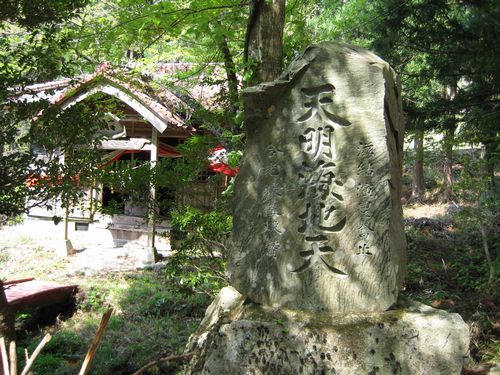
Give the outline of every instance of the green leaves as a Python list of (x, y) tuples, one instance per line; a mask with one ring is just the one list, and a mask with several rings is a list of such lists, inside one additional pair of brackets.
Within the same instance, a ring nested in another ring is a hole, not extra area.
[(75, 12), (87, 4), (90, 0), (74, 0), (69, 2), (62, 0), (4, 0), (0, 6), (0, 21), (10, 20), (30, 29), (34, 29), (49, 24), (55, 24), (66, 20), (74, 16)]
[(228, 163), (232, 169), (236, 168), (239, 164), (241, 157), (243, 156), (243, 152), (239, 150), (235, 151), (230, 151), (228, 154)]
[(190, 206), (186, 206), (172, 212), (171, 221), (175, 234), (178, 238), (175, 248), (185, 256), (189, 257), (202, 255), (213, 257), (220, 256), (225, 260), (226, 254), (226, 243), (229, 238), (232, 228), (232, 217), (225, 212), (215, 210), (204, 213)]

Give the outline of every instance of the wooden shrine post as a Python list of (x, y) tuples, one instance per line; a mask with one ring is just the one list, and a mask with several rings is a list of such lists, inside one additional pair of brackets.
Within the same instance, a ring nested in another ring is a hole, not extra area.
[[(147, 255), (146, 263), (154, 263), (157, 261), (158, 257), (155, 246), (155, 239), (157, 208), (157, 204), (156, 199), (157, 197), (156, 184), (153, 179), (150, 183), (150, 189), (148, 221)], [(154, 126), (152, 129), (151, 152), (150, 159), (150, 168), (153, 169), (157, 166), (159, 152), (158, 149), (158, 136), (159, 134), (157, 129)]]

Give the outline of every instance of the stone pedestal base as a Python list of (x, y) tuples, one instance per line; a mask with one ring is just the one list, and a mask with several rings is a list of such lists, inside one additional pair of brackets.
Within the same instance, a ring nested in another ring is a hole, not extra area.
[(338, 314), (269, 309), (250, 302), (245, 303), (242, 296), (232, 287), (224, 288), (208, 309), (197, 333), (190, 338), (186, 351), (196, 353), (187, 372), (191, 374), (289, 374), (384, 375), (388, 374), (429, 375), (447, 375), (460, 374), (469, 343), (469, 328), (458, 314), (452, 314), (413, 302), (401, 302), (397, 309), (380, 313), (358, 315), (354, 314)]

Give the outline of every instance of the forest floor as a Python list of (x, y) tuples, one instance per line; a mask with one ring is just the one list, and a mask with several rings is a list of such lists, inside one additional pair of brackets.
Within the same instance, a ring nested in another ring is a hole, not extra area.
[[(152, 269), (136, 269), (137, 259), (123, 248), (121, 255), (116, 249), (104, 248), (99, 256), (93, 248), (66, 258), (58, 258), (46, 244), (32, 237), (28, 228), (18, 225), (0, 229), (0, 278), (5, 280), (32, 277), (42, 280), (54, 281), (64, 284), (78, 284), (80, 291), (76, 297), (76, 306), (59, 306), (28, 313), (18, 314), (16, 322), (18, 358), (24, 358), (24, 347), (32, 354), (38, 343), (46, 333), (51, 333), (53, 337), (38, 358), (34, 367), (34, 375), (76, 374), (104, 313), (111, 307), (113, 312), (104, 337), (92, 366), (92, 373), (101, 375), (130, 374), (149, 362), (169, 355), (182, 353), (189, 336), (197, 327), (218, 288), (211, 288), (212, 294), (205, 289), (179, 284), (184, 280), (178, 280), (163, 263)], [(175, 373), (176, 364), (168, 364), (147, 373)]]
[(438, 204), (418, 205), (405, 205), (404, 214), (406, 226), (408, 265), (405, 294), (415, 299), (439, 309), (460, 314), (470, 327), (471, 335), (470, 351), (463, 375), (479, 375), (488, 374), (490, 369), (500, 364), (500, 328), (498, 275), (500, 275), (500, 263), (499, 259), (500, 241), (498, 229), (494, 227), (489, 239), (490, 251), (496, 257), (495, 268), (498, 281), (493, 285), (488, 286), (488, 269), (479, 233), (459, 229), (453, 218), (453, 213), (459, 208), (454, 203), (447, 205)]
[[(114, 311), (92, 368), (94, 374), (130, 374), (148, 362), (163, 357), (182, 353), (189, 336), (196, 328), (221, 283), (211, 283), (212, 278), (194, 274), (186, 270), (173, 269), (166, 263), (155, 269), (135, 269), (133, 259), (110, 250), (106, 254), (108, 267), (96, 267), (89, 273), (88, 259), (97, 259), (94, 252), (61, 259), (30, 235), (29, 231), (18, 227), (5, 227), (0, 230), (0, 279), (13, 279), (31, 277), (81, 285), (76, 307), (57, 310), (18, 314), (17, 324), (19, 357), (24, 358), (24, 347), (31, 353), (46, 331), (54, 336), (35, 363), (34, 374), (76, 374), (79, 367), (104, 312), (111, 306)], [(480, 239), (477, 233), (464, 233), (455, 228), (452, 217), (453, 205), (407, 205), (404, 210), (408, 245), (408, 273), (405, 294), (434, 307), (460, 314), (471, 328), (472, 336), (469, 359), (464, 374), (471, 375), (487, 374), (489, 369), (500, 362), (500, 317), (498, 313), (499, 289), (486, 286), (487, 271)], [(152, 368), (149, 374), (176, 373), (180, 367), (174, 363)], [(498, 236), (491, 246), (493, 252), (498, 251)], [(182, 271), (185, 277), (177, 277)]]

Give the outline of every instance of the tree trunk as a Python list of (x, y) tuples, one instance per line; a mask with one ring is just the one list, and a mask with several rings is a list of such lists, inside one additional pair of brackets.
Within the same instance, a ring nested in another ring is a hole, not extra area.
[[(453, 177), (452, 172), (453, 158), (452, 154), (453, 150), (454, 137), (456, 128), (456, 118), (453, 108), (448, 115), (447, 123), (444, 130), (443, 147), (444, 160), (443, 167), (443, 188), (442, 190), (444, 202), (450, 202), (453, 198)], [(447, 85), (444, 90), (444, 98), (450, 101), (450, 106), (455, 99), (457, 94), (457, 85), (456, 84)]]
[(496, 276), (496, 274), (492, 258), (489, 250), (488, 239), (487, 230), (483, 224), (481, 224), (480, 230), (483, 246), (483, 248), (487, 262), (489, 271), (488, 284), (488, 286), (493, 286)]
[(8, 347), (9, 342), (15, 340), (15, 323), (14, 314), (7, 305), (7, 301), (4, 289), (3, 281), (0, 278), (0, 336), (2, 336), (6, 339), (6, 343)]
[(412, 190), (412, 199), (421, 202), (425, 191), (424, 180), (423, 162), (424, 160), (424, 130), (417, 130), (415, 136), (414, 143), (415, 159), (413, 167)]
[(488, 185), (490, 190), (492, 194), (496, 194), (496, 190), (497, 188), (495, 179), (496, 163), (498, 157), (496, 154), (496, 150), (498, 146), (498, 143), (494, 141), (486, 141), (488, 142), (483, 142), (485, 154), (484, 154), (486, 174), (486, 177), (489, 181)]
[(452, 157), (453, 149), (453, 145), (455, 129), (454, 127), (445, 130), (443, 141), (444, 160), (443, 167), (443, 199), (444, 202), (450, 202), (453, 198), (453, 178), (452, 171), (453, 155)]
[(231, 106), (230, 110), (235, 113), (238, 100), (238, 86), (239, 82), (237, 77), (235, 64), (228, 44), (227, 37), (223, 36), (221, 41), (219, 43), (219, 47), (221, 51), (223, 56), (226, 75), (228, 82), (228, 87), (229, 99), (231, 103), (232, 108)]
[(250, 15), (247, 30), (245, 44), (244, 59), (248, 69), (253, 69), (253, 74), (248, 83), (249, 86), (255, 85), (262, 82), (272, 81), (278, 77), (282, 70), (283, 58), (283, 32), (285, 20), (285, 10), (286, 0), (252, 0), (250, 7)]
[(239, 83), (236, 72), (236, 67), (228, 44), (227, 37), (224, 35), (219, 43), (219, 49), (221, 50), (223, 57), (226, 74), (228, 85), (228, 101), (229, 99), (228, 111), (231, 116), (230, 123), (231, 129), (234, 134), (238, 134), (241, 130), (238, 127), (234, 119), (236, 115), (239, 108), (239, 96), (238, 89)]
[[(492, 224), (490, 220), (480, 219), (480, 231), (484, 253), (486, 258), (489, 271), (488, 286), (491, 287), (494, 285), (496, 277), (496, 273), (492, 257), (489, 249), (488, 238), (489, 229)], [(490, 161), (491, 163), (488, 147), (483, 147), (485, 148), (481, 151), (482, 169), (481, 179), (488, 180), (490, 176)], [(480, 191), (477, 198), (477, 208), (480, 212), (483, 210), (487, 210), (490, 208), (482, 206), (482, 198), (491, 199), (492, 197), (496, 197), (494, 187), (491, 183), (487, 183), (487, 191)]]

